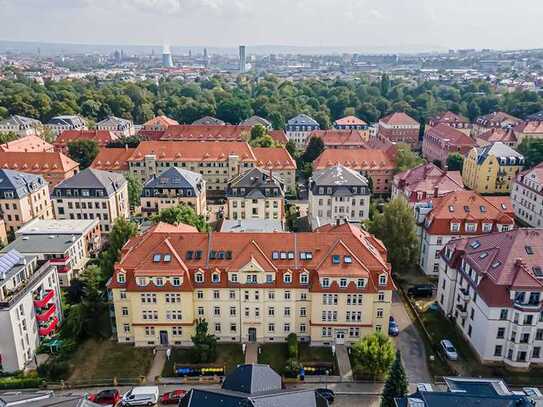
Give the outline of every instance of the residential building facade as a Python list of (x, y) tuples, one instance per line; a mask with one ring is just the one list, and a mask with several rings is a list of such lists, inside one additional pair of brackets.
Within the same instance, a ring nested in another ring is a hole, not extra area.
[(219, 124), (209, 125), (193, 125), (172, 125), (167, 128), (161, 138), (161, 140), (170, 141), (247, 141), (250, 137), (251, 127), (248, 126)]
[(41, 176), (3, 169), (0, 172), (0, 215), (3, 219), (6, 231), (13, 232), (17, 230), (23, 225), (33, 219), (53, 219), (53, 210), (48, 185)]
[(62, 115), (53, 117), (46, 123), (45, 127), (50, 130), (53, 134), (57, 136), (61, 133), (66, 130), (83, 130), (87, 129), (85, 121), (81, 116), (75, 115)]
[(506, 127), (508, 128), (493, 128), (481, 133), (477, 135), (476, 140), (476, 146), (483, 147), (493, 143), (500, 142), (512, 148), (517, 148), (519, 143), (519, 138), (517, 132), (512, 128)]
[(264, 127), (268, 130), (272, 130), (272, 123), (268, 120), (262, 117), (255, 115), (251, 116), (251, 117), (240, 122), (240, 126), (247, 126), (252, 128), (253, 126), (260, 125)]
[(413, 149), (419, 149), (420, 147), (419, 139), (420, 125), (417, 121), (405, 113), (401, 112), (395, 112), (380, 119), (378, 123), (377, 137), (385, 139), (395, 143), (401, 143), (409, 145)]
[(180, 205), (187, 205), (194, 209), (197, 215), (207, 216), (206, 199), (206, 185), (202, 175), (197, 173), (176, 167), (170, 167), (160, 175), (155, 176), (144, 184), (141, 196), (141, 208), (142, 214), (146, 217), (150, 217), (164, 209), (174, 207)]
[(510, 147), (500, 142), (499, 142), (479, 148), (473, 148), (468, 155), (464, 162), (462, 175), (465, 186), (473, 190), (483, 194), (492, 194), (509, 193), (511, 190), (512, 183), (524, 166), (524, 157)]
[(308, 216), (310, 226), (315, 229), (327, 224), (342, 223), (346, 221), (358, 224), (369, 218), (369, 209), (371, 192), (369, 186), (368, 179), (355, 170), (346, 167), (342, 165), (336, 165), (323, 170), (315, 171), (309, 181)]
[(100, 223), (100, 229), (102, 233), (109, 233), (116, 220), (121, 217), (129, 219), (128, 189), (126, 180), (122, 174), (112, 173), (91, 168), (87, 168), (69, 179), (64, 181), (55, 187), (52, 194), (53, 203), (56, 219), (70, 219), (74, 220), (89, 219), (98, 219)]
[(135, 148), (130, 148), (126, 147), (124, 148), (102, 148), (91, 164), (91, 167), (99, 170), (119, 173), (126, 176), (129, 172), (129, 163), (128, 161), (135, 152)]
[(320, 129), (320, 126), (317, 121), (305, 114), (300, 114), (288, 120), (285, 128), (288, 140), (292, 140), (295, 144), (298, 149), (304, 150), (309, 140), (309, 136), (312, 131)]
[(38, 136), (42, 133), (43, 127), (42, 123), (38, 120), (18, 115), (13, 115), (0, 121), (0, 133), (15, 133), (18, 137), (33, 136)]
[(472, 126), (468, 118), (450, 111), (440, 114), (433, 117), (428, 120), (428, 126), (434, 127), (440, 124), (444, 124), (459, 130), (463, 132), (467, 135), (470, 136)]
[(119, 343), (133, 343), (137, 346), (176, 345), (192, 346), (191, 339), (198, 319), (205, 318), (209, 325), (209, 332), (217, 337), (220, 342), (283, 342), (292, 331), (303, 341), (311, 341), (312, 345), (328, 346), (337, 343), (350, 344), (370, 333), (388, 329), (393, 282), (385, 248), (380, 241), (358, 227), (346, 224), (335, 226), (330, 225), (311, 233), (274, 232), (270, 233), (198, 233), (190, 226), (159, 224), (131, 239), (124, 247), (109, 285), (115, 310), (115, 321)]
[(521, 123), (514, 127), (514, 130), (517, 135), (518, 141), (519, 145), (525, 138), (532, 139), (543, 139), (543, 121), (527, 121)]
[(116, 135), (118, 139), (119, 138), (129, 137), (135, 135), (135, 128), (133, 122), (129, 120), (113, 116), (109, 116), (96, 124), (96, 129), (99, 130), (109, 131)]
[(479, 117), (474, 121), (472, 135), (475, 139), (480, 134), (490, 129), (495, 128), (501, 128), (514, 127), (521, 123), (522, 120), (509, 114), (500, 111), (496, 111)]
[(513, 182), (511, 193), (511, 197), (515, 216), (523, 223), (532, 227), (543, 227), (543, 165), (540, 164), (533, 168), (522, 172), (518, 174)]
[(458, 153), (465, 157), (475, 144), (472, 138), (461, 131), (445, 124), (438, 124), (437, 126), (428, 128), (425, 134), (422, 147), (422, 156), (431, 162), (438, 163), (442, 168), (446, 168), (448, 158), (450, 154)]
[(365, 121), (358, 118), (354, 116), (347, 116), (342, 118), (341, 118), (334, 121), (333, 126), (335, 129), (342, 130), (368, 130), (368, 125)]

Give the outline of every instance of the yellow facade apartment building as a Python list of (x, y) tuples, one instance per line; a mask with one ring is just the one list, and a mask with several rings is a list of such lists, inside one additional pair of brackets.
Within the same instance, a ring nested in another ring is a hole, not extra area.
[(199, 233), (192, 226), (159, 224), (127, 242), (123, 248), (113, 276), (108, 285), (113, 303), (118, 342), (145, 346), (168, 345), (190, 346), (198, 319), (206, 319), (210, 333), (216, 335), (221, 342), (282, 342), (293, 331), (302, 340), (315, 345), (350, 344), (370, 333), (388, 329), (393, 283), (386, 250), (380, 241), (366, 232), (350, 224), (328, 225), (309, 233), (276, 232), (272, 233)]
[(516, 176), (522, 169), (524, 165), (524, 157), (510, 147), (500, 142), (497, 142), (483, 147), (471, 149), (464, 162), (462, 174), (464, 185), (468, 188), (482, 194), (505, 194), (510, 192), (512, 183)]

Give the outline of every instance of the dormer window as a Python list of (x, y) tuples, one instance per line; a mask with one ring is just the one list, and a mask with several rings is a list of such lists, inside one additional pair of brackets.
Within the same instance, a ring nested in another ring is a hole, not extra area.
[(120, 273), (117, 275), (117, 279), (118, 283), (123, 284), (126, 282), (126, 275), (124, 273)]
[(387, 283), (387, 276), (384, 274), (383, 274), (379, 276), (379, 285), (386, 285)]
[(308, 282), (308, 274), (306, 273), (302, 273), (300, 276), (300, 283), (303, 284), (307, 284)]
[(460, 231), (460, 223), (451, 223), (450, 226), (451, 232), (455, 232), (456, 233)]
[(365, 286), (365, 280), (363, 279), (358, 279), (357, 282), (357, 287), (360, 288), (364, 288)]
[(343, 278), (341, 278), (340, 281), (340, 287), (343, 288), (347, 287), (347, 279)]
[(472, 233), (476, 232), (477, 228), (477, 224), (475, 223), (466, 223), (465, 226), (465, 231), (471, 233)]
[(163, 286), (164, 284), (163, 278), (156, 278), (155, 283), (156, 286)]
[(171, 255), (169, 254), (165, 254), (163, 257), (163, 261), (166, 262), (170, 262), (171, 260)]
[(272, 254), (272, 259), (275, 260), (279, 259), (279, 252), (275, 251), (273, 251)]
[(238, 275), (236, 273), (232, 273), (234, 274), (231, 274), (231, 281), (234, 282), (238, 282)]
[(172, 281), (172, 285), (178, 287), (176, 286), (180, 286), (180, 278), (178, 277), (173, 277)]
[(284, 275), (284, 283), (289, 284), (292, 282), (292, 275), (289, 273), (288, 273)]
[(201, 283), (204, 282), (204, 278), (203, 273), (196, 273), (195, 276), (195, 280), (197, 283)]
[(322, 286), (326, 288), (330, 287), (330, 282), (329, 278), (323, 278), (322, 282)]
[(216, 273), (212, 274), (212, 282), (215, 283), (219, 283), (220, 281), (220, 275), (219, 273)]
[(159, 254), (155, 254), (153, 257), (153, 262), (157, 263), (161, 261), (161, 255)]
[(266, 277), (266, 283), (270, 284), (273, 283), (274, 277), (272, 274), (267, 274)]
[(137, 280), (137, 285), (140, 286), (145, 286), (147, 283), (145, 278), (143, 277), (139, 277)]
[(344, 256), (344, 263), (349, 264), (353, 263), (352, 262), (352, 257), (350, 256)]
[(492, 223), (483, 223), (482, 228), (482, 229), (484, 233), (488, 233), (492, 231)]
[(333, 255), (332, 258), (332, 263), (335, 264), (340, 264), (340, 256), (338, 255)]

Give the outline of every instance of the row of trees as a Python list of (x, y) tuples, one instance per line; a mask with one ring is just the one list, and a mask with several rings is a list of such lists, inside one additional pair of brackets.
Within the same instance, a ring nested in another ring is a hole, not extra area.
[(54, 115), (65, 114), (80, 114), (92, 121), (101, 120), (110, 115), (131, 119), (138, 123), (143, 123), (156, 115), (165, 114), (182, 123), (190, 123), (203, 116), (212, 115), (234, 125), (254, 114), (270, 119), (275, 128), (283, 128), (286, 120), (300, 113), (307, 113), (317, 120), (323, 129), (329, 128), (334, 120), (345, 115), (356, 115), (368, 122), (376, 122), (380, 117), (395, 111), (404, 111), (421, 122), (442, 111), (450, 110), (473, 118), (500, 109), (522, 118), (543, 109), (543, 98), (534, 91), (518, 91), (499, 96), (487, 81), (473, 81), (466, 84), (447, 85), (432, 81), (426, 81), (415, 85), (402, 79), (391, 79), (386, 75), (379, 79), (373, 80), (363, 76), (355, 80), (332, 79), (328, 80), (307, 79), (293, 82), (283, 80), (273, 76), (257, 79), (240, 78), (235, 82), (230, 82), (219, 76), (189, 83), (166, 79), (157, 83), (150, 80), (133, 83), (117, 81), (104, 82), (97, 79), (52, 81), (43, 85), (24, 79), (0, 81), (0, 118), (13, 114), (18, 114), (46, 121)]

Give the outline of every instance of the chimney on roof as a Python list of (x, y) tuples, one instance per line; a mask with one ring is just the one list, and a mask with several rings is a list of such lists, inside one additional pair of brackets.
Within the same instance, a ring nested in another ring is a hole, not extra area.
[(434, 190), (433, 194), (434, 198), (437, 198), (439, 195), (439, 188), (436, 184), (436, 186), (434, 186)]
[(336, 226), (339, 226), (341, 221), (339, 218), (337, 219), (336, 220)]

